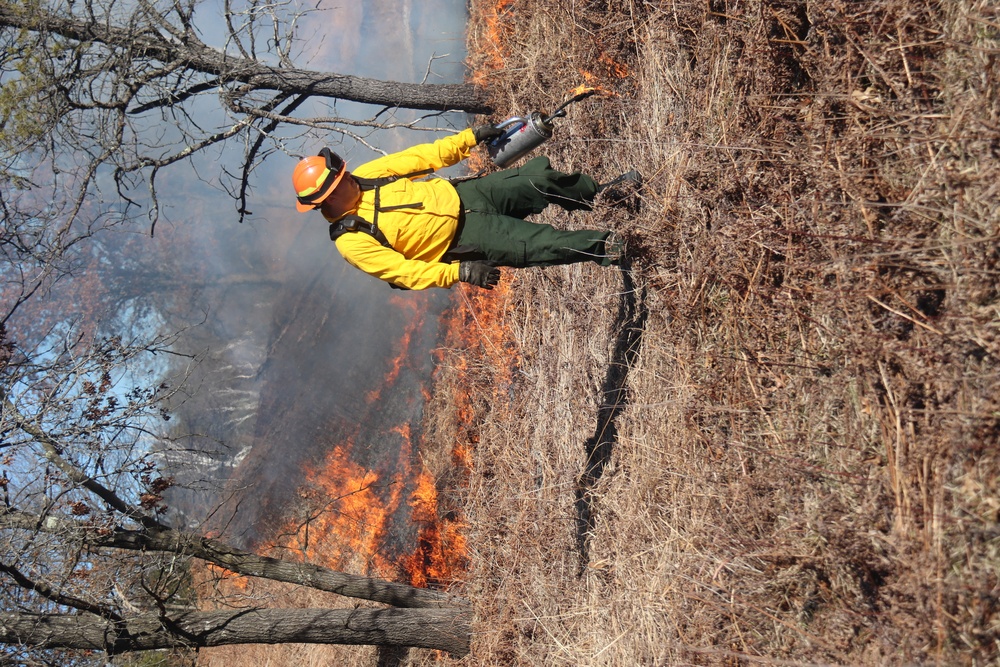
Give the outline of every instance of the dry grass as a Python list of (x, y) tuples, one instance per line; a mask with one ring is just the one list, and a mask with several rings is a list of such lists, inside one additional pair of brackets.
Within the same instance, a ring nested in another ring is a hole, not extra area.
[[(511, 290), (491, 303), (504, 317), (503, 341), (487, 330), (449, 380), (478, 388), (473, 472), (462, 497), (470, 529), (472, 568), (462, 589), (476, 603), (478, 622), (471, 665), (830, 664), (991, 664), (1000, 653), (1000, 508), (997, 447), (1000, 443), (998, 270), (1000, 119), (1000, 16), (985, 2), (921, 3), (883, 2), (622, 2), (519, 2), (473, 3), (472, 64), (493, 88), (501, 116), (554, 107), (588, 70), (621, 98), (592, 99), (573, 108), (545, 149), (557, 165), (608, 177), (635, 166), (649, 178), (639, 214), (603, 208), (607, 222), (627, 235), (637, 255), (633, 273), (648, 311), (640, 351), (628, 371), (629, 391), (610, 465), (593, 491), (595, 525), (582, 572), (574, 502), (613, 344), (622, 280), (617, 273), (584, 266), (509, 274)], [(517, 372), (489, 361), (496, 347), (516, 351)], [(587, 225), (588, 219), (552, 213), (555, 224)], [(451, 394), (447, 370), (438, 391)]]

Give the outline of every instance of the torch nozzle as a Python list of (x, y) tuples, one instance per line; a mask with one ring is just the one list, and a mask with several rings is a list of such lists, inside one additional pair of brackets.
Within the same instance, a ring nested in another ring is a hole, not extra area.
[(599, 91), (597, 88), (587, 87), (582, 85), (571, 91), (572, 96), (561, 104), (553, 113), (547, 116), (544, 120), (546, 124), (550, 122), (555, 118), (566, 116), (565, 108), (571, 104), (577, 102)]

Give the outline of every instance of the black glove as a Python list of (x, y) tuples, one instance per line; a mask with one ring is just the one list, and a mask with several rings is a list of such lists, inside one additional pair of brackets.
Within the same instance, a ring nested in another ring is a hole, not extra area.
[(499, 282), (500, 276), (500, 270), (486, 262), (478, 261), (464, 261), (459, 263), (459, 280), (485, 289), (490, 290)]
[(504, 130), (490, 124), (486, 124), (477, 127), (473, 130), (477, 145), (478, 144), (494, 139), (504, 134)]

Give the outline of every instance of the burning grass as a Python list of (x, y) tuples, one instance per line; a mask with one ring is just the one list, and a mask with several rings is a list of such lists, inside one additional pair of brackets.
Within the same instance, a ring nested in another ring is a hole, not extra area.
[[(260, 545), (259, 550), (282, 559), (315, 563), (348, 572), (408, 583), (417, 586), (460, 591), (467, 585), (468, 551), (464, 506), (473, 453), (479, 440), (480, 417), (511, 389), (516, 363), (507, 312), (513, 280), (508, 280), (489, 294), (461, 286), (455, 290), (455, 306), (444, 316), (444, 339), (436, 354), (439, 369), (435, 393), (428, 397), (427, 416), (418, 441), (406, 424), (395, 427), (390, 435), (398, 437), (400, 467), (390, 479), (353, 461), (350, 440), (334, 448), (313, 467), (305, 469), (297, 506), (269, 545)], [(196, 575), (200, 600), (221, 607), (344, 607), (373, 605), (301, 587), (240, 576), (221, 568), (201, 568)], [(373, 647), (288, 645), (266, 646), (255, 645), (206, 649), (199, 652), (199, 666), (246, 664), (346, 665), (394, 664), (392, 655)], [(393, 518), (404, 502), (409, 508), (409, 521), (417, 527), (412, 543), (398, 544), (399, 536), (390, 534), (392, 527), (402, 533), (399, 517)], [(387, 379), (396, 377), (407, 356), (404, 350), (390, 366)], [(424, 652), (423, 659), (444, 659), (435, 652)], [(411, 457), (414, 446), (421, 452)]]

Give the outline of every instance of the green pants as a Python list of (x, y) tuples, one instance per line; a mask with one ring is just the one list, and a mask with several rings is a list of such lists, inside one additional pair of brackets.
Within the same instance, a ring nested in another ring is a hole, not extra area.
[(566, 174), (552, 169), (548, 157), (535, 157), (520, 167), (496, 172), (483, 177), (459, 183), (456, 187), (464, 210), (464, 219), (453, 245), (468, 258), (482, 259), (500, 266), (520, 267), (557, 265), (586, 261), (609, 265), (605, 245), (609, 232), (592, 230), (568, 231), (555, 229), (551, 225), (526, 221), (526, 216), (539, 213), (552, 203), (566, 210), (590, 210), (599, 187), (592, 177), (582, 174)]

